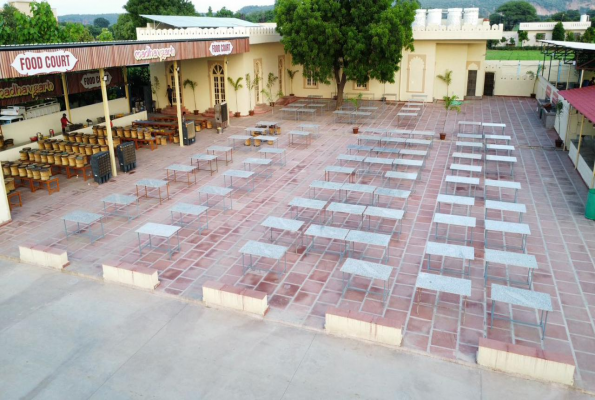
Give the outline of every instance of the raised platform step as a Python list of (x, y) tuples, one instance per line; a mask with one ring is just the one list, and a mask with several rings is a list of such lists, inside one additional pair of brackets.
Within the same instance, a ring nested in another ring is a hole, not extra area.
[(20, 260), (24, 263), (48, 267), (58, 269), (62, 269), (69, 265), (68, 256), (66, 250), (56, 249), (48, 246), (40, 245), (26, 244), (24, 245), (19, 245)]
[(111, 261), (102, 265), (104, 280), (120, 283), (146, 289), (152, 290), (159, 285), (158, 275), (158, 271), (153, 269), (124, 262), (116, 261)]
[(344, 337), (348, 337), (395, 346), (400, 346), (402, 341), (402, 323), (396, 320), (348, 310), (331, 307), (326, 311), (325, 320), (325, 331), (333, 335)]
[(223, 307), (259, 315), (264, 316), (268, 309), (268, 301), (266, 293), (249, 289), (240, 288), (214, 281), (207, 281), (203, 286), (203, 300), (207, 306)]

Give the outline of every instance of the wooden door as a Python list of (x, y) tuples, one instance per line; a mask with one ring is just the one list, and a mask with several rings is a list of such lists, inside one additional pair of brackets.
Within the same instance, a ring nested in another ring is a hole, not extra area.
[(491, 72), (486, 72), (485, 74), (484, 91), (484, 95), (487, 96), (493, 96), (495, 84), (495, 73)]
[(477, 70), (469, 70), (468, 72), (468, 76), (467, 89), (466, 96), (468, 96), (472, 97), (476, 95), (477, 71), (478, 72)]

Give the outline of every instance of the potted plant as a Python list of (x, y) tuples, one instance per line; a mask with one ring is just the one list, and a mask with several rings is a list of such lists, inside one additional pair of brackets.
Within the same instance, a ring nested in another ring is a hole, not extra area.
[(234, 114), (235, 117), (240, 117), (240, 113), (238, 103), (238, 91), (243, 88), (243, 86), (240, 82), (244, 79), (242, 77), (238, 77), (235, 81), (230, 77), (227, 77), (228, 81), (234, 90), (235, 92), (236, 106), (236, 110), (237, 110)]
[[(346, 100), (352, 104), (354, 105), (356, 111), (358, 110), (361, 105), (362, 97), (363, 99), (363, 95), (364, 94), (360, 93), (355, 97), (347, 98)], [(359, 127), (353, 127), (353, 132), (354, 134), (358, 134), (359, 130)]]
[(245, 75), (246, 83), (246, 88), (248, 89), (249, 93), (249, 115), (252, 116), (254, 115), (254, 110), (253, 110), (251, 101), (252, 99), (252, 92), (258, 84), (260, 80), (261, 79), (257, 76), (256, 75), (253, 81), (249, 73)]
[(152, 94), (155, 96), (156, 108), (155, 112), (160, 113), (161, 111), (158, 100), (158, 95), (160, 87), (160, 82), (157, 76), (153, 76), (153, 84), (151, 87)]
[(293, 70), (287, 69), (287, 73), (289, 77), (290, 81), (290, 96), (294, 96), (293, 91), (293, 80), (298, 71), (299, 70)]
[(271, 107), (274, 107), (275, 103), (275, 95), (273, 91), (273, 88), (274, 84), (278, 79), (279, 78), (274, 75), (271, 71), (268, 75), (266, 86), (266, 89), (262, 89), (261, 92), (267, 99)]
[(542, 66), (543, 65), (539, 64), (536, 72), (532, 71), (527, 71), (526, 74), (530, 76), (534, 81), (532, 92), (530, 95), (531, 98), (536, 98), (535, 90), (536, 86), (536, 84), (540, 71), (541, 73)]
[(446, 131), (445, 133), (447, 121), (451, 110), (455, 110), (458, 114), (461, 110), (461, 106), (460, 108), (461, 103), (458, 99), (458, 96), (455, 95), (451, 96), (443, 96), (444, 106), (447, 113), (444, 125), (443, 132), (440, 133), (440, 140), (445, 140), (446, 136)]
[(197, 86), (197, 84), (196, 82), (189, 79), (186, 79), (183, 83), (183, 87), (185, 88), (190, 87), (193, 93), (193, 97), (194, 103), (195, 106), (193, 111), (194, 115), (198, 115), (198, 110), (196, 104), (196, 95), (195, 90)]
[[(562, 101), (558, 100), (558, 101), (555, 105), (556, 117), (558, 121), (558, 134), (559, 136), (560, 135), (561, 125), (561, 115), (563, 114), (565, 107), (564, 108), (564, 103)], [(558, 137), (555, 141), (555, 145), (557, 148), (561, 148), (563, 143), (563, 140), (558, 136)]]

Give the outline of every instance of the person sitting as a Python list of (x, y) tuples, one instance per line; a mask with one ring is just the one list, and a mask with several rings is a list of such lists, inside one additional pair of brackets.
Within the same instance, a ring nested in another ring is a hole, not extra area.
[(65, 113), (64, 113), (60, 121), (61, 121), (62, 133), (65, 134), (66, 132), (66, 127), (71, 123), (67, 118)]

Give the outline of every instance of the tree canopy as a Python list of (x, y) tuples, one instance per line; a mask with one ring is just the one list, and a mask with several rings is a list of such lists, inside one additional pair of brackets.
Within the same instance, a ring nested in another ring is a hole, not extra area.
[(565, 39), (565, 29), (563, 26), (562, 22), (558, 22), (554, 27), (553, 31), (552, 32), (552, 40), (559, 41), (564, 41)]
[(190, 0), (128, 0), (124, 7), (125, 10), (130, 14), (130, 18), (135, 27), (141, 27), (147, 25), (147, 20), (140, 15), (165, 15), (188, 16), (193, 16), (197, 15), (194, 5)]
[(100, 28), (105, 28), (109, 27), (110, 23), (107, 19), (102, 17), (98, 17), (93, 21), (93, 25)]
[(133, 22), (130, 14), (126, 13), (119, 16), (116, 24), (112, 25), (113, 35), (116, 40), (132, 40), (136, 39), (136, 27)]
[(342, 2), (323, 0), (278, 0), (275, 12), (278, 32), (282, 35), (282, 43), (287, 53), (291, 53), (293, 63), (302, 65), (304, 76), (326, 84), (334, 77), (337, 87), (337, 106), (342, 105), (343, 91), (347, 80), (355, 81), (360, 84), (365, 84), (371, 79), (376, 79), (382, 82), (394, 82), (394, 74), (398, 71), (403, 48), (413, 50), (412, 26), (415, 10), (420, 6), (416, 1), (402, 0), (362, 0), (350, 2)]
[(230, 18), (234, 17), (234, 12), (230, 10), (229, 11), (226, 7), (222, 7), (219, 11), (216, 12), (214, 16), (217, 17), (225, 17)]
[(494, 24), (503, 23), (505, 30), (512, 30), (517, 25), (522, 22), (530, 22), (539, 21), (535, 7), (528, 2), (524, 1), (510, 1), (503, 4), (497, 8), (496, 13), (490, 15), (490, 23)]
[(560, 12), (559, 12), (552, 15), (550, 18), (553, 21), (564, 22), (575, 21), (579, 21), (581, 13), (577, 10), (568, 10)]
[(114, 41), (114, 37), (112, 33), (107, 28), (103, 28), (101, 33), (97, 36), (97, 40), (102, 41)]

